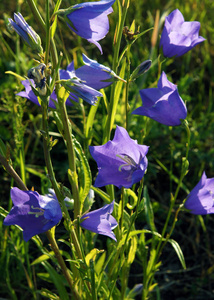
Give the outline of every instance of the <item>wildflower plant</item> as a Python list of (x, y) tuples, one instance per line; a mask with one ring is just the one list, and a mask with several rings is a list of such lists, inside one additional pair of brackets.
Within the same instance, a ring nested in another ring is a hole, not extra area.
[[(171, 244), (183, 268), (187, 268), (180, 244), (171, 238), (180, 211), (188, 209), (194, 214), (213, 214), (213, 179), (207, 179), (204, 173), (200, 181), (185, 200), (179, 198), (179, 193), (191, 165), (189, 161), (190, 139), (190, 132), (188, 124), (188, 105), (178, 92), (179, 86), (168, 80), (163, 58), (160, 54), (153, 64), (149, 57), (141, 57), (139, 66), (134, 65), (131, 54), (137, 40), (141, 39), (152, 30), (157, 31), (158, 25), (143, 32), (135, 28), (135, 21), (129, 29), (125, 24), (130, 4), (130, 0), (102, 0), (77, 4), (65, 8), (63, 1), (52, 1), (46, 0), (45, 15), (36, 6), (34, 0), (27, 0), (27, 4), (39, 28), (38, 35), (25, 20), (21, 13), (14, 14), (14, 21), (10, 19), (10, 24), (18, 34), (34, 51), (33, 67), (25, 74), (9, 73), (15, 75), (19, 81), (19, 90), (15, 96), (27, 99), (36, 104), (41, 116), (41, 127), (36, 129), (39, 133), (38, 151), (44, 153), (44, 172), (40, 173), (28, 166), (24, 168), (24, 160), (20, 159), (13, 165), (13, 156), (9, 154), (4, 141), (0, 139), (0, 161), (4, 168), (12, 178), (10, 195), (13, 203), (8, 212), (1, 208), (5, 226), (14, 225), (22, 229), (24, 241), (30, 243), (35, 242), (42, 254), (31, 263), (47, 270), (49, 282), (55, 285), (54, 293), (47, 289), (38, 292), (52, 299), (132, 299), (137, 296), (145, 300), (153, 293), (159, 291), (156, 273), (161, 267), (161, 255), (166, 244)], [(147, 137), (146, 125), (154, 120), (171, 132), (179, 125), (186, 134), (186, 139), (183, 146), (185, 153), (180, 162), (180, 173), (175, 181), (176, 185), (170, 192), (167, 217), (162, 228), (156, 229), (156, 223), (147, 189), (149, 185), (147, 176), (151, 171), (153, 153), (150, 146), (154, 141), (147, 139), (145, 146), (143, 139)], [(181, 56), (204, 40), (198, 33), (200, 22), (187, 23), (179, 10), (174, 10), (166, 19), (160, 42), (165, 57)], [(71, 36), (70, 28), (76, 35), (71, 40), (72, 59), (64, 47), (64, 54), (57, 35), (58, 23), (64, 22), (68, 25), (60, 28), (60, 32), (66, 31)], [(138, 263), (142, 276), (133, 288), (128, 285), (129, 271), (133, 262)], [(64, 149), (63, 155), (56, 160), (65, 174), (62, 180), (54, 167), (56, 162), (52, 151), (57, 143)], [(24, 176), (27, 169), (48, 183), (37, 188), (39, 193), (31, 186), (29, 177)], [(105, 47), (100, 47), (106, 35), (113, 40), (111, 61), (105, 61)], [(94, 53), (80, 47), (76, 51), (75, 40), (86, 39)], [(134, 85), (137, 90), (136, 99), (141, 97), (142, 106), (137, 107), (131, 89)], [(151, 68), (156, 68), (156, 78), (151, 78), (152, 86), (146, 86)], [(33, 282), (28, 275), (32, 292), (35, 299), (37, 292)], [(115, 13), (116, 27), (112, 28), (111, 18)], [(9, 228), (4, 236), (12, 238)], [(142, 215), (147, 225), (141, 227)], [(80, 122), (76, 121), (80, 111), (82, 115)], [(66, 160), (66, 169), (61, 164), (62, 160)], [(140, 77), (145, 84), (138, 86)], [(20, 164), (21, 176), (18, 168), (16, 164)], [(70, 249), (64, 251), (63, 244)], [(53, 268), (50, 262), (55, 265), (58, 271)], [(28, 266), (26, 273), (32, 267)], [(99, 119), (98, 112), (102, 112)]]

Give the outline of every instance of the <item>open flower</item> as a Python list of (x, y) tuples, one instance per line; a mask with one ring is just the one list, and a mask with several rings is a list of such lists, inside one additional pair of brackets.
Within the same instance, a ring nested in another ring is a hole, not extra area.
[(68, 9), (64, 11), (59, 11), (59, 14), (64, 14), (66, 22), (70, 29), (78, 35), (83, 38), (88, 40), (88, 42), (95, 44), (99, 49), (102, 54), (102, 49), (98, 41), (105, 37), (109, 30), (109, 24), (108, 15), (113, 12), (112, 6), (116, 0), (102, 0), (95, 2), (87, 2), (75, 5)]
[(31, 191), (23, 191), (15, 187), (11, 191), (11, 198), (14, 205), (11, 210), (7, 216), (4, 220), (4, 225), (16, 225), (20, 226), (23, 230), (23, 237), (26, 242), (32, 237), (36, 235), (47, 231), (57, 224), (62, 218), (62, 214), (60, 206), (58, 201), (54, 197), (40, 196), (37, 192)]
[(160, 123), (165, 125), (172, 126), (180, 125), (181, 123), (180, 119), (185, 119), (187, 115), (187, 110), (185, 105), (183, 101), (179, 95), (176, 85), (167, 80), (166, 74), (163, 71), (158, 83), (158, 88), (151, 88), (140, 90), (140, 94), (142, 101), (143, 106), (139, 107), (131, 113), (133, 114), (146, 116)]
[(200, 215), (213, 214), (214, 212), (214, 178), (212, 178), (208, 179), (205, 173), (204, 171), (200, 181), (199, 182), (190, 193), (188, 196), (186, 201), (184, 205), (186, 209), (189, 209), (192, 214)]
[(181, 56), (190, 50), (198, 44), (205, 40), (203, 37), (199, 36), (200, 22), (195, 21), (191, 22), (185, 22), (182, 13), (177, 9), (176, 9), (166, 17), (165, 22), (164, 28), (161, 36), (160, 43), (160, 47), (163, 46), (163, 53), (165, 57)]
[(112, 231), (113, 229), (117, 227), (118, 224), (114, 217), (110, 214), (113, 212), (114, 206), (114, 201), (109, 204), (106, 205), (99, 209), (90, 212), (82, 216), (81, 219), (82, 220), (80, 224), (83, 228), (96, 233), (100, 234), (105, 235), (117, 241), (115, 235)]
[(75, 71), (76, 76), (82, 80), (87, 85), (97, 90), (104, 88), (110, 85), (115, 81), (119, 80), (123, 80), (118, 76), (109, 68), (101, 64), (100, 64), (94, 60), (89, 59), (86, 55), (83, 54), (83, 61), (85, 65), (79, 68)]
[(130, 138), (127, 132), (123, 127), (117, 126), (113, 140), (109, 141), (105, 144), (100, 146), (89, 146), (90, 152), (97, 163), (99, 172), (94, 185), (95, 187), (99, 187), (107, 185), (112, 184), (120, 188), (122, 187), (129, 188), (134, 184), (138, 182), (142, 179), (147, 168), (148, 162), (146, 156), (149, 147), (144, 145), (140, 145), (134, 140)]
[(12, 27), (23, 39), (30, 47), (38, 53), (40, 54), (43, 53), (43, 50), (41, 46), (41, 40), (39, 36), (25, 20), (21, 14), (21, 13), (16, 14), (15, 12), (14, 14), (14, 18), (15, 22), (11, 19), (9, 19), (9, 22)]

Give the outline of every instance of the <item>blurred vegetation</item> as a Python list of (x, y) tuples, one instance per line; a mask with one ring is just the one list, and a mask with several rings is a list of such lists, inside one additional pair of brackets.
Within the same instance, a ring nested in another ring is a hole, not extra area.
[[(141, 105), (139, 89), (157, 86), (158, 74), (157, 56), (161, 53), (158, 44), (165, 16), (176, 8), (180, 9), (186, 21), (198, 20), (201, 24), (200, 35), (207, 39), (182, 57), (169, 59), (163, 62), (162, 68), (172, 82), (178, 85), (179, 94), (186, 103), (188, 111), (187, 119), (191, 130), (191, 144), (189, 156), (190, 165), (189, 172), (185, 179), (184, 186), (179, 195), (177, 202), (180, 203), (199, 180), (204, 169), (208, 177), (214, 177), (214, 101), (213, 97), (214, 87), (214, 1), (210, 0), (164, 1), (160, 0), (148, 1), (131, 0), (126, 25), (130, 27), (134, 19), (141, 32), (154, 26), (156, 12), (160, 12), (160, 25), (157, 43), (153, 49), (151, 45), (152, 29), (136, 41), (131, 50), (131, 70), (135, 69), (142, 61), (151, 58), (153, 62), (152, 67), (144, 77), (138, 79), (131, 85), (129, 101), (131, 111)], [(8, 29), (6, 20), (19, 10), (37, 33), (41, 33), (36, 23), (31, 16), (26, 1), (1, 0), (0, 5), (0, 137), (7, 145), (7, 150), (18, 173), (26, 177), (27, 186), (42, 193), (46, 192), (49, 185), (45, 170), (40, 130), (41, 126), (41, 113), (39, 108), (32, 103), (16, 95), (22, 88), (20, 81), (4, 72), (12, 71), (26, 77), (28, 69), (35, 65), (33, 52), (19, 38), (16, 34)], [(181, 246), (186, 260), (187, 270), (182, 270), (177, 257), (169, 246), (165, 249), (162, 257), (163, 263), (156, 277), (159, 284), (162, 299), (213, 299), (214, 263), (214, 243), (213, 234), (214, 222), (212, 214), (204, 217), (193, 216), (188, 213), (181, 213), (173, 237)], [(175, 190), (176, 184), (169, 175), (170, 171), (175, 177), (179, 176), (181, 159), (185, 152), (186, 133), (183, 127), (169, 128), (145, 117), (130, 115), (130, 137), (150, 146), (148, 157), (149, 165), (145, 180), (155, 213), (155, 225), (161, 229), (166, 216), (170, 198), (170, 192)], [(32, 240), (27, 244), (23, 242), (21, 232), (15, 228), (5, 228), (0, 221), (0, 284), (1, 296), (7, 299), (36, 299), (35, 287), (41, 288), (44, 283), (41, 269), (38, 265), (31, 267), (29, 263), (38, 256), (38, 250)], [(56, 40), (58, 51), (62, 51), (64, 55), (62, 63), (63, 68), (74, 59), (76, 68), (81, 65), (81, 56), (83, 51), (91, 58), (110, 67), (112, 62), (113, 37), (117, 18), (113, 13), (110, 17), (110, 32), (101, 42), (104, 54), (100, 55), (99, 50), (92, 44), (74, 35), (67, 27), (63, 20), (59, 19)], [(51, 152), (57, 179), (64, 184), (68, 184), (66, 175), (67, 165), (64, 145), (57, 132), (53, 117), (50, 112), (50, 132), (60, 140)], [(84, 145), (83, 116), (88, 114), (90, 106), (86, 105), (69, 108), (69, 116), (74, 126), (74, 132), (78, 140)], [(14, 184), (1, 166), (0, 168), (1, 206), (8, 210), (12, 207), (9, 198), (10, 186)], [(102, 144), (102, 138), (104, 107), (99, 105), (94, 126), (92, 144)], [(135, 261), (131, 270), (130, 287), (141, 281), (142, 273), (139, 263)], [(123, 96), (122, 93), (116, 117), (116, 124), (123, 125), (123, 111), (122, 104)], [(62, 0), (63, 8), (83, 1)], [(39, 11), (44, 15), (44, 0), (36, 1)], [(145, 225), (143, 213), (142, 218), (138, 218), (137, 226), (141, 228)], [(96, 164), (90, 160), (93, 175), (96, 175)], [(26, 162), (25, 170), (20, 170), (20, 159)], [(51, 279), (46, 278), (45, 288), (50, 285)], [(39, 271), (41, 282), (35, 276)], [(109, 98), (109, 88), (104, 91)], [(122, 42), (122, 48), (126, 45), (125, 38)], [(10, 238), (6, 235), (10, 229)], [(116, 3), (113, 10), (117, 10)]]

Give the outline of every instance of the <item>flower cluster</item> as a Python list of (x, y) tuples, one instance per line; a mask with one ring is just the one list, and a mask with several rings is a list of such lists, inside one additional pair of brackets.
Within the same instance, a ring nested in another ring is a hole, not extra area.
[[(117, 126), (113, 140), (99, 146), (90, 146), (90, 153), (97, 163), (98, 171), (94, 186), (100, 187), (112, 184), (118, 187), (130, 188), (135, 184), (142, 180), (148, 165), (147, 155), (149, 147), (145, 145), (139, 145), (137, 141), (130, 138), (129, 134), (123, 127)], [(22, 191), (14, 187), (11, 191), (11, 198), (14, 205), (4, 221), (4, 225), (19, 225), (23, 230), (24, 241), (28, 241), (32, 236), (45, 232), (59, 223), (62, 218), (62, 212), (54, 191), (44, 197), (33, 191)], [(75, 70), (73, 62), (68, 65), (66, 69), (59, 69), (59, 83), (65, 87), (69, 94), (66, 100), (67, 105), (77, 102), (80, 98), (92, 105), (96, 104), (97, 97), (103, 97), (99, 90), (108, 86), (118, 80), (123, 80), (109, 68), (89, 58), (83, 54), (83, 66)], [(146, 116), (162, 124), (169, 126), (178, 126), (187, 116), (186, 106), (178, 92), (177, 86), (168, 80), (166, 75), (163, 71), (158, 82), (157, 88), (148, 88), (139, 91), (142, 101), (142, 106), (134, 110), (132, 114)], [(63, 16), (68, 26), (73, 32), (97, 46), (102, 54), (102, 48), (99, 41), (105, 37), (109, 30), (109, 24), (108, 15), (113, 12), (112, 6), (116, 0), (103, 0), (99, 1), (77, 4), (65, 10), (60, 10), (55, 13)], [(166, 18), (164, 28), (160, 40), (160, 44), (166, 57), (181, 56), (206, 39), (199, 36), (200, 22), (185, 22), (183, 16), (177, 8)], [(87, 213), (81, 216), (80, 223), (81, 227), (96, 233), (108, 236), (116, 241), (116, 237), (112, 230), (118, 225), (112, 214), (114, 206), (114, 201), (98, 209)], [(205, 214), (214, 213), (213, 197), (214, 191), (214, 178), (208, 180), (204, 172), (200, 181), (188, 196), (184, 206), (194, 214)], [(47, 96), (46, 72), (45, 74), (46, 65), (42, 63), (28, 71), (28, 80), (21, 81), (26, 91), (21, 91), (17, 95), (28, 99), (36, 104), (41, 105), (41, 100), (35, 91), (37, 87), (40, 96)], [(41, 56), (43, 52), (40, 38), (24, 19), (22, 14), (14, 14), (14, 21), (9, 19), (10, 25), (24, 40), (27, 44)], [(147, 60), (138, 66), (130, 76), (130, 83), (145, 72), (151, 67), (151, 61)], [(54, 87), (49, 96), (49, 107), (55, 109), (57, 101), (57, 95)], [(65, 199), (66, 205), (73, 208), (73, 200)], [(94, 200), (90, 201), (90, 208)]]
[[(65, 85), (70, 92), (65, 104), (71, 106), (74, 102), (78, 103), (78, 99), (81, 98), (93, 106), (96, 102), (98, 97), (104, 96), (98, 90), (106, 87), (112, 84), (116, 80), (121, 80), (111, 69), (90, 59), (85, 55), (83, 53), (83, 61), (85, 65), (75, 70), (73, 61), (68, 65), (66, 69), (60, 69), (59, 71), (61, 83)], [(36, 82), (35, 71), (41, 69), (40, 65), (37, 67), (33, 68), (33, 73), (31, 68), (28, 73), (30, 79), (22, 81), (23, 86), (25, 87), (25, 91), (21, 91), (16, 95), (26, 98), (31, 101), (37, 105), (41, 105), (40, 100), (34, 93), (31, 86), (36, 87), (39, 85)], [(56, 108), (57, 96), (54, 89), (50, 96), (49, 103), (49, 107), (54, 109)]]

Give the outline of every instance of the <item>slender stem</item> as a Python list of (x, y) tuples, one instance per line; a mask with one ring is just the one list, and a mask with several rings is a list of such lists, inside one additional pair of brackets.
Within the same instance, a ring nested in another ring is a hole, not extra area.
[[(133, 217), (129, 225), (129, 226), (124, 243), (122, 247), (118, 250), (114, 260), (113, 267), (109, 272), (109, 278), (111, 278), (111, 274), (116, 263), (117, 259), (118, 261), (119, 254), (121, 257), (123, 256), (127, 246), (127, 242), (129, 237), (130, 231), (131, 233), (132, 226), (134, 223), (137, 217), (138, 213), (139, 205), (141, 200), (141, 196), (143, 187), (143, 178), (140, 183), (140, 185), (138, 193), (138, 199), (136, 207), (135, 216), (136, 217)], [(110, 291), (109, 299), (111, 299), (111, 296), (117, 280), (117, 277), (119, 273), (121, 266), (122, 262), (122, 258), (119, 261), (119, 265), (116, 272), (113, 284)]]
[[(187, 121), (185, 119), (184, 123), (187, 133), (187, 141), (186, 146), (187, 146), (185, 159), (183, 159), (181, 173), (180, 177), (174, 196), (173, 195), (171, 196), (170, 207), (167, 216), (165, 224), (161, 234), (162, 238), (159, 242), (156, 251), (155, 259), (154, 259), (152, 267), (150, 268), (151, 272), (153, 272), (153, 268), (157, 262), (161, 254), (163, 249), (173, 232), (177, 219), (178, 214), (183, 204), (179, 206), (175, 214), (174, 220), (169, 233), (164, 237), (165, 236), (168, 225), (172, 212), (173, 208), (179, 192), (183, 179), (184, 178), (186, 174), (187, 168), (185, 163), (188, 162), (188, 157), (190, 145), (190, 139), (191, 137), (190, 132)], [(150, 280), (146, 282), (149, 289), (150, 284), (148, 282), (152, 283), (155, 274), (153, 274), (150, 278)], [(148, 289), (147, 291), (148, 294)]]
[(46, 28), (45, 23), (35, 4), (34, 0), (27, 0), (29, 6), (34, 17), (36, 22), (39, 26), (42, 31), (43, 35), (47, 34), (46, 33)]
[(124, 212), (123, 213), (124, 207), (124, 188), (123, 186), (121, 190), (121, 194), (122, 208), (121, 214), (120, 227), (120, 233), (122, 239), (123, 224), (123, 220)]
[(7, 159), (3, 156), (0, 153), (0, 161), (3, 166), (10, 176), (14, 179), (21, 190), (28, 191), (27, 187), (26, 186), (20, 177), (9, 163)]
[(74, 200), (74, 219), (78, 218), (77, 217), (80, 213), (80, 202), (79, 197), (78, 180), (78, 176), (76, 170), (75, 153), (73, 145), (71, 128), (71, 124), (69, 124), (69, 122), (66, 108), (64, 99), (59, 99), (60, 109), (64, 130), (64, 134), (68, 151), (69, 169), (70, 167), (69, 176), (69, 180), (71, 184), (72, 188), (72, 192)]
[(49, 4), (49, 0), (46, 0), (46, 40), (45, 57), (45, 64), (47, 65), (49, 57), (50, 41), (50, 19)]
[(46, 234), (53, 250), (57, 259), (58, 262), (65, 277), (70, 287), (72, 292), (75, 299), (80, 300), (82, 299), (80, 295), (75, 286), (70, 274), (66, 266), (63, 258), (61, 254), (55, 239), (50, 230), (46, 232)]
[(127, 53), (127, 74), (126, 93), (125, 103), (126, 119), (126, 130), (128, 130), (129, 124), (129, 118), (128, 120), (129, 114), (129, 109), (128, 98), (129, 90), (130, 80), (129, 82), (130, 76), (130, 46), (128, 46)]
[[(118, 33), (116, 43), (114, 49), (114, 55), (113, 60), (112, 69), (117, 75), (118, 62), (120, 46), (122, 37), (123, 29), (129, 5), (129, 0), (125, 0), (124, 3), (123, 7), (123, 11), (121, 19), (120, 26), (118, 29)], [(114, 117), (112, 113), (114, 105), (114, 96), (116, 84), (114, 83), (112, 86), (111, 91), (109, 108), (107, 122), (106, 127), (106, 131), (104, 139), (104, 143), (106, 143), (110, 138), (110, 136), (112, 128), (114, 122)]]
[(51, 159), (50, 152), (50, 140), (48, 128), (48, 119), (47, 106), (46, 104), (42, 102), (42, 125), (44, 133), (43, 136), (43, 145), (45, 161), (47, 167), (49, 178), (51, 182), (55, 192), (58, 200), (61, 202), (63, 201), (63, 197), (59, 189), (59, 186), (56, 180)]

